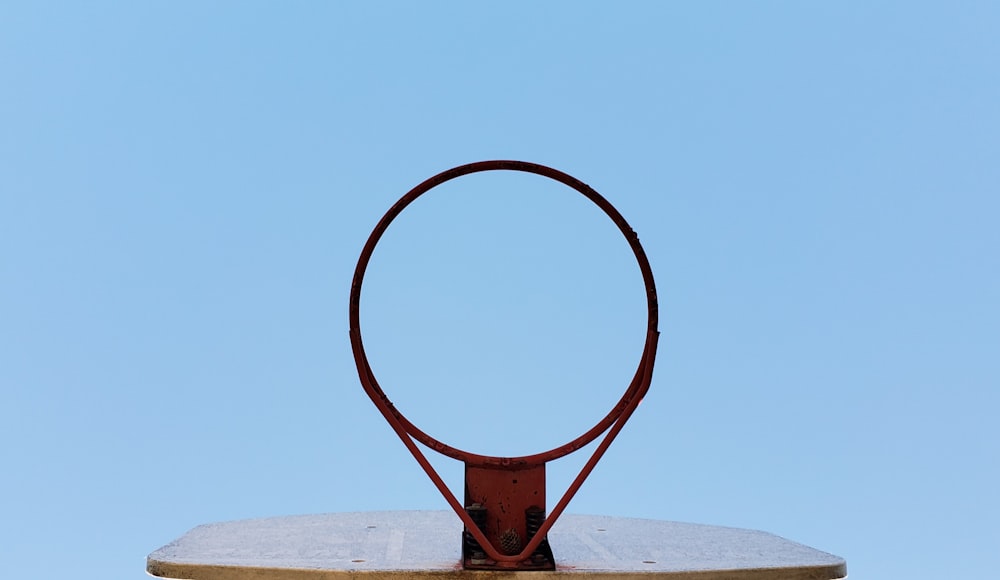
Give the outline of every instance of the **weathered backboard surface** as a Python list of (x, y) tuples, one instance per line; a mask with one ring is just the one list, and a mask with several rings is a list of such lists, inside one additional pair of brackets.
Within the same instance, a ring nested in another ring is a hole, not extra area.
[(395, 579), (422, 577), (481, 578), (497, 576), (544, 580), (575, 574), (607, 579), (656, 578), (699, 580), (826, 580), (846, 577), (846, 563), (842, 558), (760, 531), (665, 521), (599, 516), (563, 515), (548, 534), (558, 564), (557, 571), (478, 571), (461, 569), (462, 523), (451, 511), (384, 511), (279, 517), (209, 524), (198, 527), (148, 556), (147, 571), (154, 576), (194, 580), (321, 580), (346, 578)]

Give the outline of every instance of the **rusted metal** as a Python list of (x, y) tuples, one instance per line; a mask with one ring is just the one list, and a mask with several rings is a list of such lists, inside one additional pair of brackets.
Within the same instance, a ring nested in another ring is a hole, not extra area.
[[(657, 297), (651, 269), (638, 237), (618, 211), (591, 187), (567, 174), (545, 166), (521, 161), (495, 160), (467, 164), (439, 173), (416, 186), (394, 204), (377, 224), (362, 250), (353, 279), (350, 298), (350, 335), (355, 361), (364, 390), (464, 524), (462, 543), (464, 567), (475, 569), (554, 569), (555, 563), (546, 535), (636, 408), (648, 390), (651, 380), (659, 332)], [(499, 457), (476, 454), (440, 442), (415, 426), (393, 405), (376, 380), (364, 350), (360, 329), (360, 295), (365, 271), (378, 241), (395, 218), (415, 199), (437, 186), (463, 175), (496, 170), (528, 172), (552, 179), (573, 188), (601, 208), (625, 236), (639, 265), (645, 288), (648, 314), (645, 344), (636, 373), (619, 401), (597, 424), (570, 442), (544, 452), (519, 457)], [(593, 453), (547, 517), (545, 513), (545, 464), (586, 446), (604, 434)], [(465, 500), (462, 504), (432, 467), (416, 442), (465, 464)]]

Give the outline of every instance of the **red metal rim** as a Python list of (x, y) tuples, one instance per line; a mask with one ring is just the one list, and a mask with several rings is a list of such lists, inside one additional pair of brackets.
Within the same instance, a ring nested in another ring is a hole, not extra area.
[(565, 173), (542, 165), (523, 161), (493, 160), (462, 165), (442, 172), (426, 180), (412, 189), (395, 203), (382, 218), (371, 233), (358, 260), (352, 284), (349, 311), (351, 343), (362, 384), (369, 397), (386, 418), (394, 417), (408, 434), (428, 447), (445, 455), (472, 465), (533, 465), (555, 460), (587, 445), (618, 420), (635, 397), (643, 398), (649, 384), (643, 377), (646, 363), (651, 365), (656, 345), (647, 340), (637, 372), (623, 396), (607, 415), (590, 429), (569, 443), (540, 453), (516, 457), (501, 457), (476, 454), (450, 446), (434, 438), (411, 423), (393, 404), (383, 391), (375, 378), (364, 350), (360, 329), (360, 298), (363, 278), (374, 249), (390, 224), (411, 202), (435, 187), (455, 178), (474, 173), (499, 170), (520, 171), (547, 177), (571, 187), (595, 203), (617, 226), (628, 242), (639, 265), (646, 291), (648, 315), (647, 322), (647, 335), (657, 333), (658, 315), (657, 297), (651, 268), (637, 236), (622, 216), (607, 200), (588, 185)]

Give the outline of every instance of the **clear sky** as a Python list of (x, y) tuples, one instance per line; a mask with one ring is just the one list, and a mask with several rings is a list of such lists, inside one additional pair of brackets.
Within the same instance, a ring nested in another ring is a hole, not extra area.
[[(353, 266), (371, 229), (393, 202), (421, 180), (458, 164), (496, 158), (531, 160), (575, 175), (613, 202), (639, 234), (653, 267), (661, 300), (660, 351), (651, 392), (568, 511), (686, 521), (766, 530), (847, 558), (851, 578), (986, 578), (1000, 568), (1000, 56), (1000, 5), (994, 2), (536, 2), (19, 2), (0, 6), (0, 559), (4, 578), (143, 578), (145, 555), (201, 523), (276, 515), (386, 509), (447, 509), (444, 502), (361, 391), (348, 344), (347, 307)], [(499, 455), (532, 452), (565, 442), (595, 421), (625, 389), (641, 349), (644, 310), (640, 277), (623, 239), (593, 205), (566, 188), (529, 175), (493, 174), (466, 177), (423, 197), (398, 219), (375, 254), (363, 294), (362, 324), (376, 376), (412, 420), (449, 443)], [(554, 497), (580, 463), (576, 455), (548, 466)], [(460, 494), (460, 466), (445, 460), (441, 470)]]

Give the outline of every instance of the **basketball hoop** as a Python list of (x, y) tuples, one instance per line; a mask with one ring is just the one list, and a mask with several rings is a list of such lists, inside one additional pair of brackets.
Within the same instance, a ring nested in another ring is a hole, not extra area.
[[(546, 536), (549, 530), (630, 417), (648, 390), (651, 380), (658, 337), (658, 311), (656, 291), (651, 269), (638, 237), (618, 211), (595, 190), (570, 175), (542, 165), (521, 161), (495, 160), (467, 164), (439, 173), (416, 186), (396, 202), (381, 219), (368, 238), (357, 263), (350, 295), (350, 334), (353, 353), (364, 390), (464, 524), (462, 551), (464, 567), (468, 569), (497, 569), (550, 570), (556, 567)], [(378, 384), (365, 353), (360, 330), (360, 298), (363, 278), (374, 249), (390, 224), (412, 202), (438, 185), (468, 174), (499, 170), (528, 172), (552, 179), (572, 188), (595, 203), (615, 224), (626, 238), (638, 263), (645, 287), (648, 313), (644, 349), (634, 376), (621, 398), (597, 424), (572, 441), (544, 452), (514, 457), (501, 457), (472, 453), (439, 441), (409, 421), (393, 404)], [(547, 517), (545, 510), (545, 463), (566, 456), (590, 443), (604, 435), (591, 456)], [(465, 502), (460, 502), (430, 464), (416, 442), (465, 464)]]

